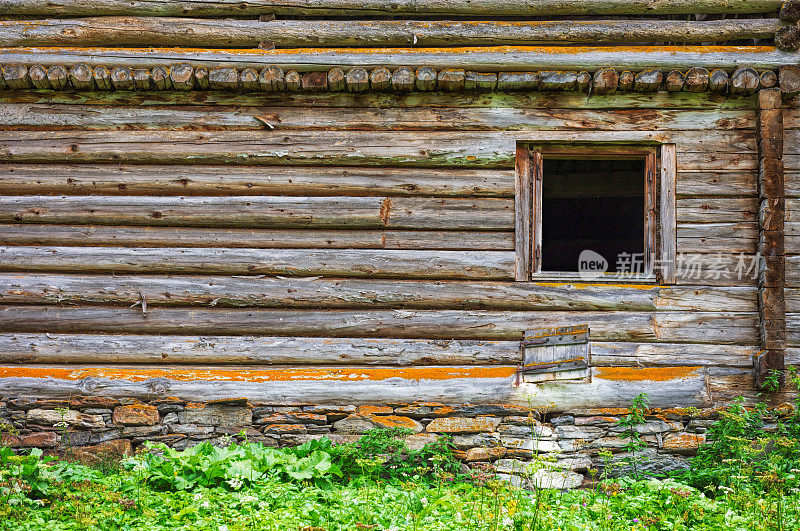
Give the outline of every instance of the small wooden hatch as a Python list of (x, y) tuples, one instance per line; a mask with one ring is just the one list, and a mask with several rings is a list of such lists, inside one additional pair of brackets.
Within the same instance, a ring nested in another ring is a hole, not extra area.
[(523, 381), (532, 383), (556, 380), (587, 380), (591, 377), (589, 370), (591, 359), (589, 343), (589, 324), (578, 325), (526, 331), (522, 343), (522, 362), (520, 368), (523, 377)]

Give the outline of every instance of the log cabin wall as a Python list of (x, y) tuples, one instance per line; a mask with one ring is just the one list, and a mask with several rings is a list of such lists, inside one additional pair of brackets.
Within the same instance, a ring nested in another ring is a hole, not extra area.
[[(741, 395), (754, 396), (753, 358), (760, 350), (757, 274), (736, 278), (712, 270), (756, 255), (759, 235), (757, 108), (758, 88), (785, 87), (786, 249), (787, 362), (800, 359), (800, 269), (798, 107), (791, 97), (800, 82), (790, 38), (797, 21), (758, 16), (750, 23), (703, 29), (728, 32), (719, 42), (785, 37), (781, 49), (766, 45), (659, 51), (664, 47), (435, 49), (257, 50), (251, 30), (229, 37), (240, 50), (102, 48), (120, 21), (81, 19), (43, 23), (38, 34), (24, 34), (9, 20), (10, 47), (1, 49), (5, 89), (0, 94), (0, 362), (0, 395), (7, 397), (109, 396), (117, 398), (207, 400), (239, 398), (270, 404), (504, 403), (569, 408), (623, 407), (644, 391), (655, 406), (718, 406)], [(678, 267), (675, 283), (515, 282), (515, 153), (519, 142), (676, 145), (676, 253), (696, 255), (701, 268)], [(525, 330), (585, 323), (591, 328), (592, 381), (521, 385), (516, 374)], [(144, 45), (137, 35), (172, 31), (165, 45), (216, 47), (234, 21), (208, 21), (213, 35), (186, 41), (179, 21), (155, 18), (135, 21), (145, 29), (115, 41), (119, 47)], [(536, 90), (503, 91), (504, 71), (551, 72), (560, 66), (547, 85), (536, 76)], [(302, 18), (275, 21), (290, 48), (307, 44)], [(130, 11), (111, 2), (88, 13), (79, 6), (72, 15), (153, 15), (145, 5)], [(626, 87), (595, 92), (602, 67), (615, 68)], [(777, 12), (782, 2), (741, 2), (744, 13)], [(52, 16), (45, 6), (32, 11), (8, 5), (0, 15)], [(685, 74), (693, 66), (704, 72), (702, 91), (694, 93)], [(504, 37), (502, 44), (540, 44), (542, 36)], [(404, 45), (384, 27), (376, 47)], [(350, 37), (327, 37), (320, 46), (356, 46)], [(77, 27), (90, 27), (67, 47), (63, 38)], [(410, 82), (391, 75), (405, 65), (413, 68)], [(217, 8), (208, 6), (188, 15), (215, 17)], [(278, 86), (265, 65), (283, 66)], [(644, 2), (622, 2), (638, 16)], [(627, 14), (596, 1), (609, 16)], [(707, 70), (715, 70), (725, 83), (715, 85)], [(735, 69), (742, 57), (754, 69)]]

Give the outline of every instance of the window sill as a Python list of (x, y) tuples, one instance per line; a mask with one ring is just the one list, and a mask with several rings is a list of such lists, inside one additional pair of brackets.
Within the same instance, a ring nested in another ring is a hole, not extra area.
[(630, 283), (657, 284), (658, 280), (655, 274), (635, 274), (613, 273), (605, 273), (598, 275), (582, 275), (576, 272), (542, 272), (538, 273), (533, 273), (531, 277), (531, 282), (543, 282), (586, 283)]

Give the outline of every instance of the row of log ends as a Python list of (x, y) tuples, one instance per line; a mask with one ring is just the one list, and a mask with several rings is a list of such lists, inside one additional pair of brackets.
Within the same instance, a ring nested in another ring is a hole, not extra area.
[(554, 71), (483, 73), (456, 69), (436, 70), (428, 66), (415, 69), (403, 66), (392, 70), (381, 67), (369, 70), (359, 67), (300, 73), (295, 70), (284, 71), (278, 66), (269, 66), (259, 72), (253, 68), (238, 69), (231, 67), (209, 68), (185, 63), (147, 68), (112, 67), (100, 66), (92, 68), (83, 62), (69, 67), (60, 65), (50, 66), (1, 65), (0, 88), (12, 90), (36, 89), (89, 91), (94, 90), (218, 90), (236, 92), (341, 92), (392, 91), (399, 92), (440, 90), (445, 91), (581, 91), (598, 95), (605, 95), (617, 92), (644, 92), (669, 91), (707, 92), (736, 95), (750, 95), (761, 89), (780, 87), (785, 95), (792, 96), (800, 94), (800, 67), (789, 65), (780, 67), (778, 71), (740, 67), (731, 74), (721, 69), (710, 71), (704, 68), (692, 68), (688, 71), (649, 69), (637, 73), (601, 68), (592, 74), (586, 71)]

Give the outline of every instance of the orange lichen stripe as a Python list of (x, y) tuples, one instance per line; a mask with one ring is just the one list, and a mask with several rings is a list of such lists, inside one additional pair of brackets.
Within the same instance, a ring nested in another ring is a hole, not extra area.
[(493, 52), (531, 52), (558, 55), (571, 55), (579, 53), (634, 53), (651, 54), (656, 52), (663, 53), (693, 53), (702, 54), (726, 52), (745, 53), (766, 53), (778, 51), (775, 46), (704, 46), (695, 46), (516, 46), (429, 48), (291, 48), (266, 50), (258, 49), (155, 48), (53, 47), (0, 48), (0, 54), (15, 53), (46, 54), (50, 53), (63, 54), (77, 53), (89, 55), (108, 52), (113, 58), (117, 53), (121, 57), (132, 55), (143, 56), (150, 54), (169, 53), (183, 55), (195, 53), (200, 54), (229, 54), (243, 56), (277, 56), (297, 54), (396, 54), (411, 55), (437, 53), (454, 54), (463, 54)]
[(605, 367), (597, 368), (595, 375), (599, 379), (622, 381), (670, 381), (695, 376), (695, 372), (703, 368), (698, 366), (678, 367), (657, 367), (645, 368), (623, 367)]
[(282, 381), (323, 380), (348, 381), (378, 381), (393, 378), (401, 378), (407, 380), (443, 380), (469, 378), (509, 378), (515, 374), (517, 367), (413, 367), (391, 368), (313, 368), (235, 369), (153, 368), (115, 368), (93, 367), (68, 368), (62, 367), (0, 367), (0, 378), (26, 377), (31, 378), (52, 378), (64, 380), (78, 380), (89, 377), (131, 381), (142, 381), (154, 378), (164, 378), (176, 381), (236, 381), (259, 382)]

